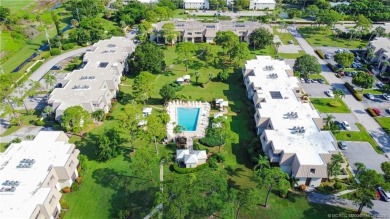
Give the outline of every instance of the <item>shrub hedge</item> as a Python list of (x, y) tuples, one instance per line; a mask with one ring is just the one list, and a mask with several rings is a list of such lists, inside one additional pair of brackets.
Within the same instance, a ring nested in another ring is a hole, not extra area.
[(331, 65), (333, 64), (327, 63), (328, 68), (332, 71), (335, 72), (338, 70), (334, 67), (336, 66)]
[(66, 43), (68, 44), (63, 44), (62, 46), (63, 50), (67, 50), (72, 49), (74, 48), (74, 44), (72, 43)]
[(367, 108), (367, 112), (371, 115), (369, 116), (376, 117), (378, 116), (372, 108)]
[(57, 48), (54, 48), (50, 50), (50, 54), (51, 56), (55, 56), (61, 54), (61, 50)]
[(196, 172), (200, 170), (202, 170), (208, 167), (209, 164), (207, 163), (202, 164), (198, 166), (195, 168), (180, 168), (178, 165), (178, 163), (174, 163), (173, 166), (174, 171), (180, 174), (184, 174)]
[(79, 188), (79, 184), (77, 182), (73, 182), (71, 186), (71, 191), (77, 191)]
[(62, 190), (63, 193), (70, 193), (71, 190), (70, 187), (64, 187)]
[(325, 59), (325, 57), (322, 51), (320, 50), (315, 50), (315, 52), (321, 59)]
[(360, 94), (356, 92), (352, 86), (347, 82), (345, 84), (346, 87), (352, 94), (357, 101), (362, 101), (362, 98)]

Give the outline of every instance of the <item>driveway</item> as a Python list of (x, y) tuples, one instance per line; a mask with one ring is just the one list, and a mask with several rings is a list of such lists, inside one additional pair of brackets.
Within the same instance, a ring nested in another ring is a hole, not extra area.
[[(351, 131), (359, 131), (359, 129), (355, 124), (357, 121), (357, 119), (355, 115), (350, 113), (330, 113), (330, 114), (334, 116), (334, 120), (340, 122), (347, 121), (349, 124), (351, 128)], [(326, 118), (328, 114), (328, 113), (322, 113), (321, 116), (322, 118)], [(340, 129), (343, 130), (345, 129)]]
[(308, 83), (302, 82), (301, 84), (304, 89), (309, 95), (309, 97), (320, 98), (328, 98), (330, 97), (325, 94), (325, 91), (332, 89), (333, 88), (329, 85), (317, 83)]
[[(311, 193), (308, 193), (308, 200), (311, 202), (315, 203), (331, 205), (345, 208), (357, 211), (358, 206), (356, 205), (350, 200), (343, 199), (338, 197), (334, 195), (326, 195), (313, 192), (309, 192)], [(390, 217), (390, 213), (389, 211), (390, 207), (390, 203), (378, 200), (372, 200), (372, 201), (374, 205), (372, 209), (365, 207), (364, 206), (363, 211), (369, 214), (373, 217), (378, 218), (386, 218)], [(344, 218), (350, 216), (341, 214), (334, 217), (342, 217)], [(329, 215), (330, 218), (333, 215)]]
[(29, 127), (23, 127), (11, 134), (3, 137), (0, 137), (0, 143), (8, 143), (14, 139), (17, 138), (25, 139), (24, 138), (29, 135), (36, 136), (43, 127), (31, 126), (27, 126)]
[(332, 86), (335, 89), (341, 88), (347, 94), (343, 100), (351, 110), (358, 119), (359, 123), (361, 123), (368, 131), (385, 153), (386, 153), (387, 157), (390, 157), (390, 137), (379, 125), (374, 119), (365, 112), (365, 106), (361, 103), (355, 100), (349, 91), (345, 88), (344, 83), (341, 79), (337, 78), (331, 70), (326, 66), (326, 62), (318, 57), (311, 46), (296, 29), (296, 26), (289, 26), (288, 30), (298, 42), (304, 51), (308, 54), (313, 56), (317, 58), (322, 67), (322, 73), (321, 73)]
[(381, 163), (388, 161), (388, 159), (383, 155), (376, 153), (374, 149), (372, 147), (368, 142), (351, 142), (347, 141), (346, 144), (347, 144), (347, 148), (346, 150), (342, 150), (342, 152), (348, 159), (351, 167), (356, 174), (356, 170), (355, 163), (360, 162), (366, 165), (367, 168), (376, 170), (377, 172), (382, 173), (384, 173), (383, 172), (380, 167)]

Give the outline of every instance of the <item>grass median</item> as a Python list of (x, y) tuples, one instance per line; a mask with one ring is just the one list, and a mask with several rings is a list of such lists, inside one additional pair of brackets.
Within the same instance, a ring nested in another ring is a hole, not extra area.
[(338, 101), (337, 102), (335, 98), (310, 98), (311, 102), (317, 110), (321, 113), (350, 113), (350, 110), (342, 100)]

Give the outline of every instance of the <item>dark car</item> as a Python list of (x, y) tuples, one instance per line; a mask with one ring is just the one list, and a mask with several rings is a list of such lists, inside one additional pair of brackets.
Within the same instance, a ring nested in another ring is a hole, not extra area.
[(311, 80), (309, 78), (305, 78), (305, 82), (307, 83), (311, 83)]
[(377, 191), (379, 194), (381, 199), (387, 202), (390, 202), (390, 192), (386, 192), (382, 187), (377, 187)]
[(50, 69), (53, 70), (62, 70), (62, 67), (57, 65), (55, 65)]
[(323, 79), (318, 79), (317, 81), (322, 84), (326, 83), (325, 82)]

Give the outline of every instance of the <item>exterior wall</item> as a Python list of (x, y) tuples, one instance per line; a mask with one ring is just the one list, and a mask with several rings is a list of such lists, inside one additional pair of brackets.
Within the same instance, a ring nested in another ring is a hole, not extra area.
[(206, 43), (210, 43), (214, 42), (214, 37), (206, 37)]
[(43, 204), (39, 205), (38, 204), (30, 217), (30, 219), (43, 218), (57, 218), (59, 213), (60, 213), (61, 207), (59, 203), (60, 198), (61, 200), (62, 194), (55, 189), (53, 188), (48, 195)]
[(209, 9), (209, 3), (208, 1), (190, 2), (185, 2), (184, 0), (184, 8), (187, 9)]
[(197, 167), (197, 164), (186, 164), (186, 168), (193, 168)]
[(55, 170), (53, 167), (49, 172), (49, 173), (46, 178), (42, 183), (42, 187), (52, 188), (56, 186), (58, 181), (59, 180)]
[[(316, 187), (320, 186), (322, 179), (320, 178), (311, 178), (310, 185), (307, 186), (312, 187)], [(297, 178), (298, 180), (297, 185), (305, 185), (307, 178)]]
[(275, 9), (275, 5), (277, 4), (273, 3), (257, 3), (253, 1), (250, 1), (250, 4), (249, 9), (252, 10), (259, 10), (267, 8), (270, 10), (274, 10)]
[(200, 165), (206, 163), (206, 160), (204, 159), (198, 159), (198, 161), (197, 165)]

